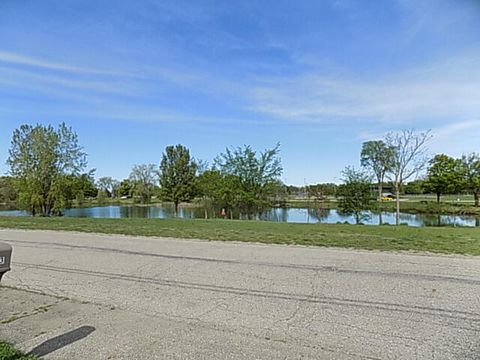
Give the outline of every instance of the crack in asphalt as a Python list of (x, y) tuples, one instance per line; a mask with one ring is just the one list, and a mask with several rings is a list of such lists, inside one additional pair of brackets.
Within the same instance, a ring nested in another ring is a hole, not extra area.
[(419, 279), (429, 281), (440, 281), (467, 284), (469, 285), (480, 286), (480, 280), (438, 275), (430, 275), (410, 273), (376, 271), (368, 270), (357, 270), (335, 267), (337, 266), (318, 266), (290, 264), (278, 264), (266, 262), (242, 261), (236, 260), (176, 255), (154, 253), (139, 251), (126, 250), (103, 247), (99, 247), (83, 245), (75, 245), (52, 242), (41, 242), (18, 240), (4, 239), (0, 239), (2, 241), (21, 244), (20, 246), (38, 248), (38, 246), (47, 248), (52, 247), (67, 248), (81, 250), (86, 250), (138, 256), (162, 258), (172, 260), (193, 261), (242, 265), (251, 265), (268, 267), (273, 268), (283, 268), (304, 270), (351, 274), (411, 279)]
[(471, 312), (414, 305), (408, 305), (376, 301), (357, 300), (322, 296), (316, 296), (305, 294), (295, 294), (284, 292), (249, 289), (234, 287), (162, 279), (124, 274), (69, 268), (46, 265), (41, 265), (26, 263), (16, 263), (16, 265), (23, 267), (28, 267), (48, 271), (76, 274), (118, 280), (159, 285), (164, 286), (222, 293), (265, 298), (321, 304), (363, 308), (376, 310), (393, 311), (402, 313), (424, 315), (471, 322), (477, 328), (471, 330), (480, 331), (480, 313), (475, 313)]

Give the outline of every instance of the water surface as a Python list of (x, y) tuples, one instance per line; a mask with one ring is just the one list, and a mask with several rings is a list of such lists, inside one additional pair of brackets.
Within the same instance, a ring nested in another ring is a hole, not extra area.
[[(168, 205), (158, 206), (132, 206), (110, 206), (68, 209), (64, 211), (64, 216), (69, 217), (96, 218), (173, 218), (173, 207)], [(273, 208), (266, 211), (254, 219), (277, 222), (298, 223), (332, 223), (345, 222), (355, 224), (354, 216), (345, 215), (334, 209), (281, 208)], [(462, 226), (471, 227), (480, 226), (480, 217), (455, 215), (416, 214), (400, 213), (400, 223), (415, 227), (428, 226)], [(187, 219), (204, 218), (204, 208), (180, 208), (177, 217)], [(380, 214), (370, 211), (363, 211), (362, 223), (368, 225), (378, 225), (380, 221)], [(383, 224), (395, 224), (395, 212), (381, 212)], [(0, 216), (28, 216), (28, 212), (15, 210), (13, 211), (0, 211)], [(209, 218), (214, 215), (210, 211)], [(215, 217), (221, 217), (217, 213)], [(246, 215), (241, 218), (247, 219)]]

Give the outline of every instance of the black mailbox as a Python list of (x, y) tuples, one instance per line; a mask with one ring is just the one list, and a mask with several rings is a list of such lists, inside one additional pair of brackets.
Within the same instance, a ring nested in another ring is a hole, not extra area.
[(6, 272), (10, 270), (10, 264), (11, 260), (12, 248), (11, 246), (5, 243), (0, 242), (0, 280)]

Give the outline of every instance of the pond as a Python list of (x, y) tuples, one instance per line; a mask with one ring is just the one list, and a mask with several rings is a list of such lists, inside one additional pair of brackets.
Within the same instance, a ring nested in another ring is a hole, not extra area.
[[(79, 208), (69, 209), (64, 211), (64, 216), (71, 217), (106, 218), (173, 218), (173, 207), (169, 206), (159, 206), (114, 206)], [(356, 222), (353, 216), (344, 215), (334, 209), (281, 208), (273, 208), (254, 218), (259, 220), (294, 223), (328, 223), (347, 222), (353, 224)], [(480, 226), (480, 217), (471, 216), (424, 214), (414, 214), (400, 213), (400, 223), (418, 227), (425, 226), (458, 226), (471, 227)], [(179, 208), (178, 217), (187, 219), (204, 218), (204, 210), (201, 208)], [(369, 225), (378, 225), (380, 220), (380, 215), (378, 212), (364, 211), (363, 216), (362, 223)], [(395, 224), (395, 213), (391, 212), (382, 212), (381, 217), (384, 224)], [(0, 211), (0, 216), (28, 216), (28, 213), (23, 211)]]

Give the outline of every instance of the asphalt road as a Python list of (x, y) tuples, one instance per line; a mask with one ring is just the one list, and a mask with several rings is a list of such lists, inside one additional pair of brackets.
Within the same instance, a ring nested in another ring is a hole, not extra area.
[(25, 333), (20, 326), (42, 330), (43, 339), (65, 333), (75, 328), (92, 329), (86, 336), (49, 354), (48, 358), (91, 359), (366, 359), (480, 359), (480, 257), (474, 257), (387, 253), (321, 248), (117, 236), (41, 231), (0, 230), (0, 239), (14, 246), (13, 269), (5, 278), (4, 284), (77, 300), (74, 307), (55, 303), (59, 308), (35, 322), (1, 327), (0, 336)]

